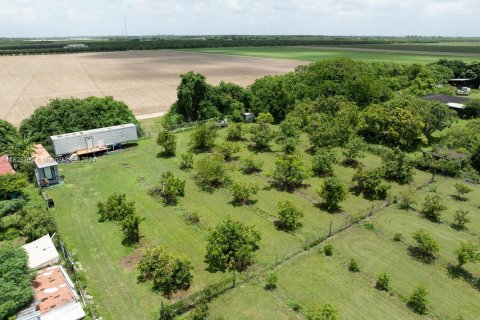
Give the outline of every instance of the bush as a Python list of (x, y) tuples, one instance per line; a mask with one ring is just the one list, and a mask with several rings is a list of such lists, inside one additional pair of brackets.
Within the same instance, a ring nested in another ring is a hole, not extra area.
[(409, 190), (410, 191), (405, 191), (400, 194), (399, 207), (404, 210), (408, 210), (413, 208), (417, 203), (416, 199), (415, 198), (415, 194), (414, 192)]
[(151, 281), (154, 289), (160, 291), (168, 297), (172, 291), (184, 289), (188, 289), (190, 285), (193, 276), (192, 272), (193, 266), (189, 258), (183, 255), (174, 255), (161, 247), (153, 247), (144, 252), (136, 268), (140, 271), (139, 281)]
[(186, 216), (186, 220), (191, 223), (194, 224), (196, 224), (200, 222), (200, 216), (198, 212), (194, 211), (195, 212), (188, 213)]
[(359, 272), (360, 270), (359, 265), (358, 267), (358, 262), (354, 259), (352, 258), (349, 263), (348, 270), (351, 272)]
[(363, 224), (366, 229), (370, 231), (374, 231), (375, 230), (375, 226), (374, 225), (371, 221), (367, 220), (363, 222)]
[(204, 152), (209, 151), (213, 148), (215, 144), (215, 140), (217, 136), (217, 127), (212, 123), (206, 123), (208, 124), (203, 124), (197, 127), (193, 132), (190, 137), (190, 146), (194, 151), (199, 152)]
[(223, 157), (216, 155), (207, 155), (200, 159), (199, 159), (195, 167), (195, 173), (194, 178), (199, 186), (203, 189), (207, 190), (211, 190), (223, 186), (228, 180), (227, 171), (225, 167)]
[(390, 280), (389, 276), (385, 273), (381, 273), (378, 277), (376, 283), (376, 288), (380, 290), (387, 291), (388, 293), (389, 289), (389, 284)]
[(231, 125), (230, 125), (227, 130), (227, 140), (232, 141), (239, 141), (243, 140), (243, 135), (244, 131), (243, 126), (241, 123), (235, 123)]
[(53, 235), (56, 231), (56, 226), (54, 218), (51, 212), (43, 209), (38, 208), (36, 209), (32, 209), (24, 210), (20, 211), (20, 222), (19, 220), (20, 233), (27, 238), (30, 242), (42, 237), (48, 234)]
[(174, 156), (176, 151), (176, 138), (174, 134), (169, 131), (164, 129), (164, 130), (160, 131), (157, 137), (157, 144), (164, 148), (164, 150), (163, 154), (166, 156)]
[(198, 303), (192, 312), (191, 315), (189, 319), (194, 320), (207, 320), (209, 316), (209, 308), (207, 302), (208, 301), (200, 301), (202, 302)]
[(126, 195), (122, 194), (113, 193), (109, 197), (105, 203), (99, 202), (97, 205), (100, 216), (99, 222), (109, 221), (121, 221), (126, 218), (126, 217), (135, 213), (135, 202), (127, 202)]
[(124, 218), (121, 223), (121, 227), (124, 235), (124, 238), (122, 243), (126, 245), (131, 245), (135, 243), (138, 243), (140, 239), (139, 226), (141, 220), (139, 216), (135, 214), (133, 214)]
[(364, 151), (366, 151), (367, 147), (367, 145), (364, 139), (360, 137), (352, 137), (347, 143), (343, 152), (345, 159), (344, 158), (344, 163), (348, 165), (357, 165), (357, 161), (356, 158), (360, 158), (364, 157)]
[(328, 243), (324, 246), (323, 250), (325, 255), (328, 256), (332, 256), (333, 254), (333, 245), (331, 243)]
[(263, 162), (261, 159), (256, 160), (252, 157), (254, 156), (248, 156), (240, 161), (241, 163), (240, 167), (241, 171), (245, 174), (251, 174), (256, 172), (260, 172), (262, 170)]
[(13, 174), (8, 174), (0, 175), (0, 200), (10, 200), (14, 194), (19, 194), (23, 191), (21, 190), (28, 185), (28, 180), (26, 175), (22, 173), (15, 173)]
[(395, 233), (394, 237), (393, 238), (394, 241), (397, 242), (402, 242), (403, 240), (403, 235), (400, 233)]
[(180, 169), (185, 170), (189, 170), (193, 168), (194, 161), (193, 156), (193, 154), (189, 152), (185, 153), (180, 156)]
[(428, 292), (424, 287), (420, 286), (416, 288), (415, 288), (412, 293), (408, 301), (407, 305), (415, 312), (422, 315), (426, 314), (428, 310), (427, 307), (428, 302), (427, 295), (428, 297)]
[(253, 146), (256, 150), (266, 150), (270, 147), (270, 143), (273, 139), (275, 135), (269, 125), (270, 124), (264, 123), (260, 123), (255, 125), (251, 128), (251, 141), (254, 143)]
[(379, 169), (367, 170), (359, 169), (354, 175), (352, 180), (356, 185), (357, 189), (365, 195), (365, 196), (376, 199), (385, 199), (387, 195), (387, 192), (391, 185), (384, 184), (382, 181), (383, 171)]
[(281, 189), (287, 190), (291, 190), (296, 188), (302, 185), (304, 179), (308, 177), (307, 171), (303, 163), (300, 158), (296, 155), (284, 155), (275, 159), (275, 169), (271, 175), (273, 180), (272, 184), (277, 187)]
[(426, 196), (420, 212), (424, 217), (434, 222), (439, 222), (441, 213), (443, 211), (447, 208), (446, 207), (443, 203), (440, 196), (438, 195), (434, 195), (432, 196)]
[(439, 246), (436, 240), (433, 239), (431, 235), (426, 232), (426, 231), (421, 229), (417, 231), (411, 236), (416, 240), (418, 247), (417, 247), (420, 251), (420, 253), (426, 256), (432, 256), (439, 251)]
[(388, 180), (397, 182), (401, 184), (405, 184), (410, 182), (413, 178), (413, 164), (408, 157), (406, 153), (401, 151), (398, 147), (392, 150), (385, 152), (382, 156), (383, 163), (382, 168), (384, 173), (384, 177)]
[(464, 201), (468, 198), (465, 197), (465, 195), (473, 191), (471, 188), (466, 185), (459, 183), (457, 183), (454, 185), (456, 192), (455, 198), (459, 200)]
[(273, 272), (269, 272), (267, 275), (266, 279), (265, 288), (267, 290), (272, 290), (276, 289), (277, 286), (278, 276), (277, 274)]
[(248, 183), (239, 183), (235, 182), (231, 184), (230, 188), (233, 198), (232, 202), (235, 204), (240, 205), (245, 205), (251, 203), (251, 201), (250, 197), (258, 192), (258, 187), (256, 184)]
[(279, 220), (278, 222), (279, 228), (284, 230), (291, 231), (296, 229), (301, 226), (300, 220), (303, 216), (303, 212), (295, 206), (291, 200), (278, 201), (278, 216)]
[(316, 306), (308, 310), (305, 314), (305, 319), (308, 320), (338, 320), (339, 318), (339, 314), (337, 310), (331, 305), (330, 304), (326, 304), (322, 306)]
[(312, 160), (312, 171), (314, 175), (321, 177), (331, 175), (333, 174), (333, 166), (337, 161), (335, 154), (330, 150), (321, 148), (323, 149), (317, 149), (317, 150)]
[(232, 160), (234, 154), (239, 152), (240, 151), (240, 147), (238, 144), (230, 142), (225, 142), (215, 146), (214, 151), (217, 154), (222, 156), (224, 160), (228, 161)]
[[(17, 212), (23, 208), (24, 207), (26, 203), (25, 199), (17, 198), (19, 199), (14, 199), (10, 200), (0, 201), (0, 219), (5, 216), (13, 214)], [(1, 226), (1, 221), (0, 224)]]
[(467, 216), (469, 213), (469, 211), (464, 209), (459, 208), (461, 209), (456, 210), (454, 214), (454, 221), (452, 224), (453, 227), (458, 230), (465, 230), (466, 228), (466, 224), (470, 222), (470, 220)]
[(472, 242), (470, 241), (466, 241), (468, 242), (461, 242), (459, 248), (455, 250), (455, 254), (457, 255), (458, 264), (461, 268), (465, 263), (469, 262), (476, 263), (474, 262), (480, 261), (480, 246), (476, 245)]
[(172, 172), (168, 171), (163, 173), (160, 181), (158, 185), (152, 189), (152, 194), (162, 197), (163, 201), (166, 205), (176, 205), (178, 197), (183, 197), (184, 193), (185, 185), (186, 181), (175, 177)]
[(317, 191), (317, 192), (322, 199), (324, 199), (324, 203), (327, 210), (332, 211), (338, 210), (339, 206), (339, 203), (345, 200), (348, 194), (347, 189), (338, 178), (334, 177), (329, 178), (325, 179), (321, 189)]

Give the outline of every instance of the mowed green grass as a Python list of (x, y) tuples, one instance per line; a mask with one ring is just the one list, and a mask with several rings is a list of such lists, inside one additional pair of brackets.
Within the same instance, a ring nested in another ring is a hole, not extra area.
[[(280, 59), (287, 59), (307, 61), (317, 61), (330, 58), (341, 57), (370, 62), (385, 62), (408, 63), (414, 63), (425, 64), (435, 62), (441, 59), (449, 59), (462, 60), (468, 62), (479, 60), (479, 57), (470, 55), (447, 54), (443, 53), (437, 54), (433, 52), (428, 54), (419, 54), (412, 50), (412, 53), (386, 52), (379, 48), (378, 49), (372, 48), (372, 51), (365, 51), (353, 46), (346, 50), (339, 47), (243, 47), (219, 48), (208, 48), (186, 49), (186, 51), (198, 52), (212, 54), (219, 54), (265, 58)], [(400, 50), (397, 48), (392, 48), (392, 50)], [(428, 49), (433, 50), (434, 48)]]

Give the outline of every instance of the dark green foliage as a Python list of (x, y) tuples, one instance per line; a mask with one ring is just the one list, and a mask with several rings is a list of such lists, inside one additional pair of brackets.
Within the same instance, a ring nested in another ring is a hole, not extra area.
[(378, 199), (383, 199), (387, 196), (387, 192), (390, 186), (382, 182), (383, 171), (380, 169), (367, 170), (359, 169), (353, 177), (352, 182), (356, 183), (356, 188), (366, 196), (371, 198)]
[(458, 230), (465, 230), (466, 228), (466, 224), (470, 222), (470, 219), (467, 217), (470, 211), (463, 209), (459, 208), (461, 209), (457, 209), (454, 214), (454, 222), (452, 223), (452, 227)]
[(275, 169), (271, 175), (272, 179), (272, 183), (274, 186), (284, 190), (291, 190), (300, 187), (302, 184), (304, 179), (308, 177), (307, 171), (302, 161), (298, 155), (294, 154), (287, 154), (276, 158), (275, 163)]
[(259, 123), (254, 125), (255, 126), (251, 128), (251, 141), (254, 143), (253, 146), (256, 150), (265, 150), (269, 148), (270, 147), (270, 143), (273, 139), (275, 135), (274, 134), (269, 124), (267, 123)]
[(187, 171), (193, 168), (194, 163), (193, 154), (189, 152), (185, 153), (180, 156), (180, 164), (179, 166), (182, 170), (186, 170)]
[(460, 110), (460, 115), (464, 118), (476, 118), (480, 117), (480, 100), (472, 100), (468, 102), (467, 101), (465, 108)]
[(20, 173), (15, 173), (13, 174), (8, 174), (0, 175), (0, 200), (7, 200), (11, 199), (14, 194), (20, 194), (23, 188), (27, 186), (28, 182), (26, 174)]
[(308, 320), (337, 320), (341, 317), (339, 317), (339, 313), (336, 309), (336, 308), (329, 304), (326, 304), (322, 306), (315, 306), (307, 311), (305, 314), (305, 319)]
[(386, 291), (388, 292), (390, 287), (389, 285), (390, 281), (390, 277), (385, 273), (381, 273), (377, 278), (376, 284), (376, 288), (380, 290)]
[(97, 206), (98, 208), (98, 212), (100, 215), (99, 222), (109, 221), (121, 221), (126, 218), (126, 217), (135, 213), (135, 202), (128, 202), (125, 194), (121, 194), (113, 193), (108, 198), (106, 202), (98, 202)]
[(47, 147), (51, 145), (50, 136), (60, 134), (98, 128), (131, 123), (136, 124), (139, 131), (141, 134), (141, 129), (138, 122), (126, 104), (120, 101), (115, 100), (111, 97), (90, 97), (83, 99), (70, 98), (66, 99), (54, 99), (47, 105), (36, 109), (30, 118), (25, 119), (22, 123), (19, 131), (22, 136), (30, 136), (31, 140), (42, 144)]
[(453, 177), (457, 177), (461, 175), (462, 171), (462, 167), (461, 162), (454, 159), (443, 159), (445, 158), (435, 159), (433, 156), (425, 154), (425, 155), (418, 158), (414, 161), (415, 167), (421, 170), (427, 171), (436, 174)]
[(255, 81), (250, 87), (250, 91), (252, 92), (251, 111), (258, 113), (264, 113), (269, 112), (277, 123), (283, 120), (288, 112), (291, 108), (294, 102), (291, 92), (288, 88), (288, 75), (282, 75), (280, 76), (266, 76)]
[(176, 138), (174, 134), (169, 131), (164, 129), (165, 130), (160, 131), (157, 137), (157, 144), (164, 148), (163, 154), (166, 156), (174, 156), (176, 151)]
[(355, 272), (355, 273), (360, 271), (360, 269), (358, 263), (355, 259), (352, 258), (349, 263), (348, 270), (351, 272)]
[(265, 285), (265, 289), (268, 290), (273, 290), (277, 288), (278, 275), (277, 274), (273, 272), (269, 272), (266, 277)]
[(432, 221), (433, 222), (440, 222), (440, 218), (441, 212), (445, 210), (447, 208), (446, 207), (443, 203), (440, 196), (438, 195), (429, 196), (427, 195), (423, 204), (422, 203), (422, 208), (420, 212), (424, 217)]
[(16, 199), (0, 201), (0, 219), (5, 216), (10, 215), (18, 211), (24, 207), (26, 203), (27, 202), (23, 199), (20, 198)]
[(161, 197), (165, 205), (176, 205), (178, 197), (183, 197), (184, 195), (185, 185), (186, 181), (175, 177), (172, 172), (168, 171), (163, 173), (159, 183), (156, 187), (153, 188), (152, 193)]
[(152, 281), (153, 290), (160, 291), (168, 297), (173, 291), (188, 289), (190, 286), (193, 275), (193, 266), (189, 258), (183, 255), (175, 255), (167, 251), (163, 248), (158, 246), (145, 250), (136, 268), (140, 271), (139, 281)]
[(224, 142), (215, 146), (214, 151), (214, 152), (222, 156), (224, 160), (229, 161), (233, 159), (234, 158), (234, 154), (238, 153), (240, 151), (240, 147), (237, 143), (229, 142)]
[(261, 238), (260, 235), (253, 226), (247, 226), (239, 222), (227, 218), (210, 231), (207, 244), (205, 260), (211, 271), (222, 271), (222, 272), (234, 270), (242, 271), (254, 262), (254, 252), (259, 249), (258, 244)]
[(333, 245), (330, 243), (328, 243), (324, 246), (323, 251), (326, 256), (332, 256), (333, 254)]
[(383, 162), (382, 167), (384, 174), (385, 179), (397, 182), (401, 184), (406, 184), (412, 181), (413, 177), (413, 164), (410, 160), (405, 152), (403, 152), (398, 148), (394, 148), (393, 150), (389, 150), (385, 152), (382, 156), (382, 160)]
[(233, 198), (232, 203), (236, 205), (246, 205), (252, 202), (251, 197), (251, 196), (256, 194), (258, 191), (258, 187), (256, 184), (248, 183), (233, 182), (230, 186), (230, 190), (232, 194)]
[(422, 315), (426, 314), (428, 310), (427, 306), (428, 302), (428, 292), (424, 287), (420, 286), (416, 288), (415, 288), (410, 296), (407, 304), (409, 308), (411, 308), (414, 312)]
[(203, 119), (207, 119), (215, 115), (216, 111), (212, 108), (207, 100), (207, 93), (209, 86), (204, 75), (190, 71), (190, 72), (180, 75), (181, 79), (179, 86), (177, 88), (177, 100), (171, 109), (176, 113), (179, 114), (188, 122)]
[(474, 263), (480, 261), (480, 246), (476, 245), (472, 242), (470, 241), (466, 241), (468, 242), (461, 242), (459, 248), (455, 250), (455, 254), (457, 255), (458, 265), (461, 267), (465, 264), (469, 262)]
[(338, 210), (341, 202), (345, 200), (348, 194), (347, 189), (339, 179), (335, 177), (330, 177), (325, 179), (321, 189), (317, 191), (321, 198), (324, 199), (324, 204), (327, 210), (332, 211)]
[(11, 316), (13, 316), (24, 307), (32, 300), (34, 295), (32, 287), (32, 281), (35, 275), (34, 271), (29, 269), (28, 264), (28, 257), (26, 252), (21, 248), (16, 248), (5, 246), (0, 246), (0, 319), (7, 319)]
[(331, 150), (323, 148), (316, 149), (316, 151), (314, 156), (312, 160), (312, 171), (314, 175), (321, 177), (331, 175), (333, 174), (333, 164), (337, 163), (337, 159), (335, 155)]
[(138, 243), (140, 239), (139, 226), (141, 220), (139, 216), (135, 214), (131, 214), (124, 218), (121, 223), (121, 227), (124, 235), (124, 238), (122, 243), (126, 245), (131, 245), (135, 243)]
[(293, 231), (301, 226), (301, 219), (304, 215), (302, 211), (295, 206), (291, 200), (278, 201), (278, 227), (283, 230), (289, 231)]
[(17, 135), (17, 131), (15, 127), (11, 124), (5, 120), (1, 119), (0, 120), (0, 155), (3, 155), (7, 149), (10, 142), (11, 138), (16, 136)]
[(222, 156), (217, 155), (207, 155), (199, 159), (195, 167), (195, 173), (194, 178), (199, 186), (203, 189), (210, 190), (223, 186), (227, 182), (229, 178), (225, 166), (224, 161)]
[(369, 220), (365, 220), (363, 224), (366, 229), (370, 231), (375, 231), (375, 229), (376, 229), (374, 224)]
[(216, 126), (212, 123), (206, 123), (208, 124), (203, 124), (197, 127), (192, 133), (190, 137), (190, 145), (192, 149), (197, 152), (201, 152), (210, 151), (215, 145), (215, 139), (217, 136), (217, 130)]
[(263, 161), (259, 159), (257, 160), (254, 159), (253, 156), (250, 155), (245, 158), (240, 160), (241, 164), (240, 165), (240, 170), (245, 174), (250, 174), (258, 172), (260, 172), (263, 165)]
[(478, 147), (477, 146), (471, 155), (470, 160), (470, 161), (472, 165), (477, 171), (478, 172), (480, 172), (480, 144)]
[(209, 308), (207, 302), (208, 301), (203, 301), (199, 303), (198, 303), (192, 312), (189, 319), (194, 320), (207, 320), (209, 316)]
[(425, 255), (426, 256), (432, 256), (439, 251), (439, 246), (436, 240), (432, 238), (433, 237), (424, 230), (422, 229), (417, 231), (412, 235), (412, 236), (417, 243), (417, 248), (421, 254)]
[(229, 126), (227, 130), (227, 140), (232, 141), (239, 141), (243, 140), (243, 136), (244, 132), (243, 125), (240, 123), (236, 123), (229, 125)]
[(393, 238), (394, 241), (397, 242), (402, 242), (403, 240), (403, 235), (400, 233), (395, 233), (394, 237)]
[(33, 241), (48, 234), (52, 235), (55, 233), (56, 229), (54, 218), (51, 212), (43, 209), (32, 209), (24, 210), (20, 211), (20, 215), (19, 226), (21, 231), (21, 235), (27, 237), (28, 241)]

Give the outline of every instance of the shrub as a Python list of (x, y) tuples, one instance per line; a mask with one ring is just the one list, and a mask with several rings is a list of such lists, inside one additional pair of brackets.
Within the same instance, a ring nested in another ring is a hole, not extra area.
[(194, 178), (199, 186), (203, 189), (209, 190), (214, 189), (220, 187), (225, 184), (228, 179), (227, 171), (225, 167), (223, 157), (216, 155), (207, 155), (200, 159), (199, 159), (195, 167), (195, 173)]
[(305, 314), (305, 319), (308, 320), (338, 320), (339, 318), (339, 314), (337, 310), (333, 306), (329, 304), (326, 304), (322, 306), (315, 306), (307, 311)]
[(403, 235), (400, 233), (395, 233), (394, 237), (393, 238), (394, 241), (397, 242), (402, 242), (403, 240)]
[(169, 131), (164, 129), (165, 130), (160, 131), (157, 137), (157, 144), (162, 147), (164, 148), (164, 150), (163, 154), (166, 156), (174, 156), (176, 151), (176, 138), (174, 134)]
[(240, 123), (235, 123), (231, 125), (230, 125), (227, 130), (227, 140), (232, 141), (239, 141), (243, 140), (243, 125)]
[(385, 273), (381, 273), (378, 277), (376, 283), (376, 288), (380, 290), (387, 291), (388, 293), (389, 289), (389, 284), (390, 280), (389, 276)]
[(277, 274), (273, 272), (269, 272), (267, 275), (266, 279), (265, 288), (267, 290), (272, 290), (276, 289), (277, 286), (278, 276)]
[(379, 169), (367, 170), (359, 169), (354, 175), (352, 180), (356, 185), (357, 189), (362, 192), (365, 196), (370, 197), (376, 199), (382, 199), (386, 198), (388, 189), (390, 188), (390, 185), (384, 184), (382, 181), (383, 171)]
[(422, 206), (421, 213), (424, 217), (434, 222), (439, 222), (441, 213), (443, 211), (447, 208), (446, 207), (443, 203), (439, 195), (435, 195), (431, 196), (427, 195)]
[(253, 146), (256, 150), (266, 150), (270, 147), (270, 143), (273, 139), (275, 135), (270, 127), (267, 123), (261, 123), (254, 125), (251, 129), (251, 141), (254, 143)]
[(193, 168), (194, 161), (193, 156), (193, 154), (189, 152), (185, 153), (180, 156), (180, 169), (185, 170), (189, 170)]
[(339, 206), (339, 203), (345, 200), (348, 194), (347, 189), (338, 178), (334, 177), (330, 177), (325, 179), (321, 189), (317, 191), (317, 192), (322, 199), (324, 199), (324, 203), (327, 210), (332, 211), (338, 210)]
[(461, 268), (465, 263), (469, 262), (476, 263), (474, 262), (480, 261), (480, 246), (476, 245), (472, 242), (470, 241), (466, 241), (468, 242), (461, 242), (459, 248), (455, 250), (455, 254), (457, 255), (458, 264)]
[(256, 172), (260, 172), (263, 165), (263, 161), (259, 159), (255, 160), (251, 155), (240, 161), (241, 163), (240, 167), (241, 171), (245, 174), (251, 174)]
[(348, 165), (357, 165), (357, 161), (356, 158), (360, 158), (364, 157), (364, 152), (367, 148), (367, 145), (364, 139), (360, 137), (352, 137), (347, 143), (343, 152), (345, 159), (344, 158), (344, 163)]
[[(13, 214), (18, 211), (22, 209), (25, 205), (26, 203), (25, 199), (18, 198), (16, 199), (1, 201), (0, 202), (0, 219), (5, 216)], [(0, 224), (1, 226), (1, 222), (0, 220)]]
[(247, 226), (239, 222), (227, 218), (210, 231), (208, 238), (205, 260), (209, 266), (209, 271), (217, 271), (236, 270), (241, 271), (253, 263), (254, 253), (259, 248), (258, 243), (261, 239), (260, 235), (253, 226)]
[(200, 222), (200, 216), (198, 212), (194, 211), (195, 212), (188, 213), (186, 216), (186, 220), (191, 223), (194, 224), (196, 224)]
[(185, 185), (186, 181), (175, 177), (172, 172), (168, 171), (163, 173), (159, 183), (156, 187), (153, 188), (152, 193), (161, 197), (162, 197), (163, 201), (166, 205), (173, 205), (177, 203), (177, 197), (184, 197), (184, 193)]
[(124, 236), (123, 242), (122, 243), (126, 245), (130, 245), (136, 243), (138, 243), (140, 239), (139, 226), (141, 220), (139, 216), (135, 214), (133, 214), (124, 218), (122, 222), (121, 221), (121, 226)]
[(331, 243), (328, 243), (324, 246), (323, 250), (325, 255), (328, 256), (332, 256), (333, 254), (333, 245)]
[(20, 232), (22, 235), (27, 237), (28, 241), (33, 241), (46, 235), (49, 234), (53, 235), (56, 230), (56, 226), (54, 218), (51, 212), (40, 208), (32, 209), (24, 210), (20, 211), (20, 217), (19, 226), (21, 231)]
[(279, 222), (278, 220), (279, 228), (284, 230), (291, 231), (296, 229), (301, 226), (300, 220), (303, 216), (303, 212), (295, 206), (291, 200), (278, 201), (278, 214)]
[(232, 160), (234, 154), (239, 152), (240, 151), (240, 147), (238, 144), (230, 142), (225, 142), (218, 145), (214, 147), (214, 152), (222, 156), (224, 160), (228, 161)]
[(422, 315), (426, 314), (428, 309), (427, 310), (428, 298), (428, 292), (424, 287), (420, 286), (416, 288), (415, 288), (412, 293), (408, 301), (407, 305), (415, 312)]
[(469, 211), (464, 209), (459, 208), (461, 209), (456, 210), (454, 214), (454, 221), (452, 224), (453, 227), (458, 230), (462, 230), (466, 229), (466, 224), (470, 222), (470, 220), (467, 216), (469, 213)]
[(307, 171), (303, 163), (300, 158), (296, 155), (284, 155), (275, 159), (275, 169), (271, 175), (273, 180), (272, 184), (277, 187), (281, 189), (287, 190), (291, 190), (298, 187), (302, 185), (304, 179), (307, 178)]
[(330, 150), (321, 148), (317, 150), (312, 160), (312, 171), (314, 175), (322, 177), (323, 176), (333, 175), (333, 166), (337, 161), (335, 154)]
[(190, 137), (190, 146), (193, 150), (197, 152), (201, 152), (210, 151), (214, 147), (215, 143), (215, 139), (217, 136), (217, 130), (216, 126), (212, 123), (206, 123), (208, 124), (203, 124), (197, 127), (192, 133)]
[(460, 183), (456, 183), (454, 186), (456, 190), (456, 196), (455, 194), (456, 199), (463, 201), (467, 199), (466, 198), (465, 195), (473, 191), (471, 188), (466, 185)]
[(366, 229), (370, 231), (374, 231), (375, 230), (375, 226), (371, 221), (367, 220), (363, 222), (363, 224)]
[(235, 182), (231, 184), (230, 188), (233, 198), (232, 202), (238, 205), (242, 205), (249, 204), (251, 201), (250, 197), (258, 192), (258, 187), (256, 184), (248, 183), (239, 183)]
[(26, 175), (22, 173), (15, 173), (13, 174), (8, 174), (0, 175), (0, 200), (10, 200), (14, 194), (19, 194), (23, 191), (21, 190), (28, 185), (28, 180)]
[(192, 312), (191, 315), (189, 319), (194, 320), (207, 320), (209, 316), (209, 308), (207, 302), (208, 301), (200, 301), (202, 302), (198, 303)]
[(192, 272), (193, 266), (189, 258), (183, 255), (174, 255), (161, 247), (153, 247), (144, 252), (136, 268), (140, 271), (139, 281), (151, 281), (154, 289), (160, 291), (168, 297), (172, 291), (189, 288), (193, 276)]
[(421, 230), (416, 231), (412, 236), (416, 241), (418, 246), (417, 248), (419, 249), (421, 254), (428, 256), (432, 256), (439, 251), (439, 246), (436, 240), (433, 239), (431, 235), (426, 232), (426, 231), (421, 229)]
[(405, 191), (400, 194), (399, 207), (404, 210), (408, 210), (413, 208), (417, 203), (416, 199), (415, 198), (415, 194), (414, 192), (409, 190), (410, 191)]
[(349, 263), (348, 270), (351, 272), (359, 272), (360, 270), (359, 265), (358, 267), (358, 262), (354, 259), (352, 258)]
[(385, 152), (382, 156), (383, 163), (382, 168), (384, 173), (384, 177), (388, 180), (397, 182), (401, 184), (405, 184), (410, 182), (413, 178), (413, 164), (410, 160), (405, 152), (403, 152), (398, 148), (394, 148), (393, 150)]
[(127, 202), (126, 195), (122, 194), (112, 193), (108, 198), (106, 202), (98, 202), (97, 206), (100, 217), (99, 222), (109, 221), (122, 221), (126, 217), (135, 213), (135, 202)]
[(293, 300), (289, 300), (288, 299), (287, 304), (294, 312), (298, 312), (302, 311), (303, 308), (302, 307), (299, 303)]

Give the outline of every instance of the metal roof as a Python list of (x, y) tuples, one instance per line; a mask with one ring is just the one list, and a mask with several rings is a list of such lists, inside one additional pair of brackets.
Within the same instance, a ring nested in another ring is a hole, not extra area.
[(28, 255), (29, 260), (28, 262), (28, 266), (33, 269), (39, 269), (52, 264), (58, 263), (59, 259), (59, 255), (49, 235), (48, 234), (38, 239), (23, 246)]
[(42, 168), (54, 166), (59, 164), (51, 157), (51, 156), (41, 143), (34, 146), (34, 150), (32, 154), (32, 157), (37, 167), (38, 168)]
[(109, 131), (121, 129), (131, 127), (136, 127), (136, 125), (132, 123), (128, 123), (128, 124), (106, 127), (94, 129), (75, 132), (56, 135), (49, 137), (53, 140), (56, 140), (61, 139), (67, 137), (83, 135), (92, 134), (96, 133)]

